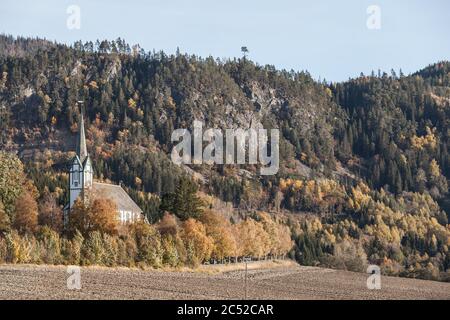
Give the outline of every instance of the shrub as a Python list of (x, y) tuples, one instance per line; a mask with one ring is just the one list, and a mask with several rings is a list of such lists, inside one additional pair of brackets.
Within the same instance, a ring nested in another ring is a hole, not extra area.
[(138, 249), (134, 237), (132, 237), (128, 236), (123, 239), (119, 240), (118, 245), (118, 253), (117, 262), (119, 265), (131, 267), (135, 266), (135, 263)]
[(27, 235), (26, 235), (22, 237), (16, 233), (14, 231), (13, 236), (13, 240), (14, 244), (15, 252), (16, 263), (30, 263), (35, 262), (32, 258), (33, 249), (35, 249), (34, 241), (34, 237)]
[(367, 260), (367, 256), (363, 248), (359, 242), (351, 242), (345, 239), (343, 242), (336, 244), (335, 243), (333, 255), (328, 257), (324, 260), (326, 265), (330, 267), (352, 271), (361, 272), (365, 272), (368, 264)]
[(6, 239), (0, 237), (0, 264), (3, 264), (7, 262), (7, 257), (8, 249)]
[(95, 231), (117, 235), (119, 225), (118, 223), (117, 208), (114, 202), (109, 199), (97, 198), (99, 199), (92, 199), (88, 205), (86, 205), (81, 201), (77, 200), (71, 212), (69, 222), (69, 229), (73, 234), (77, 229), (85, 236), (86, 236)]
[(237, 247), (236, 240), (232, 231), (231, 224), (227, 219), (220, 215), (210, 210), (205, 210), (201, 218), (201, 220), (205, 227), (208, 236), (212, 237), (214, 243), (213, 250), (211, 256), (215, 259), (221, 260), (226, 257), (235, 256)]
[(177, 222), (175, 216), (170, 214), (166, 212), (160, 222), (157, 224), (157, 228), (161, 235), (163, 236), (167, 234), (169, 234), (173, 236), (178, 232), (178, 227)]
[(183, 227), (181, 235), (184, 243), (187, 244), (186, 250), (188, 263), (193, 266), (196, 266), (201, 263), (205, 261), (210, 259), (214, 246), (214, 241), (211, 237), (206, 234), (206, 229), (204, 225), (200, 222), (190, 218), (183, 223)]
[(104, 255), (103, 260), (103, 264), (110, 267), (115, 266), (117, 265), (119, 252), (119, 247), (118, 243), (119, 239), (116, 237), (112, 236), (108, 234), (103, 234)]
[(156, 267), (160, 267), (162, 264), (162, 258), (163, 252), (161, 246), (161, 239), (160, 235), (156, 229), (152, 226), (145, 223), (140, 222), (133, 225), (133, 233), (135, 237), (138, 251), (137, 260), (138, 263), (143, 263), (150, 266)]
[(104, 249), (102, 234), (98, 231), (92, 231), (89, 235), (83, 244), (81, 252), (81, 265), (102, 265), (105, 257), (105, 247)]
[(36, 231), (38, 223), (38, 209), (37, 204), (30, 192), (24, 190), (22, 194), (17, 198), (15, 208), (15, 216), (13, 225), (16, 230), (23, 234), (26, 233), (33, 233)]
[(166, 235), (168, 236), (163, 237), (162, 241), (163, 257), (163, 264), (172, 267), (176, 267), (180, 265), (181, 261), (180, 262), (180, 257), (174, 237), (170, 235)]
[(63, 224), (63, 214), (61, 209), (58, 205), (54, 196), (50, 193), (46, 192), (43, 197), (42, 202), (41, 200), (38, 207), (39, 211), (38, 220), (39, 225), (43, 226), (47, 226), (56, 231), (61, 233)]
[(60, 239), (59, 234), (47, 226), (43, 226), (39, 231), (37, 235), (37, 238), (42, 249), (42, 255), (40, 258), (44, 263), (49, 264), (58, 264), (62, 262), (61, 247), (61, 243)]
[(81, 233), (77, 229), (74, 236), (71, 240), (67, 239), (61, 239), (61, 252), (64, 259), (64, 263), (70, 265), (77, 265), (81, 264), (81, 252), (84, 242), (84, 238)]
[(9, 232), (10, 230), (11, 224), (10, 219), (5, 209), (3, 204), (0, 199), (0, 235), (5, 232)]

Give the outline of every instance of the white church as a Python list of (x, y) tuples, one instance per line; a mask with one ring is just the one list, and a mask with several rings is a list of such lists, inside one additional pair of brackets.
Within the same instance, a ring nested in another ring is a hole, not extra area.
[(131, 198), (120, 185), (97, 182), (93, 180), (93, 169), (91, 160), (87, 151), (83, 114), (81, 113), (77, 143), (77, 153), (71, 162), (69, 178), (69, 202), (64, 208), (64, 226), (70, 221), (70, 212), (74, 205), (77, 198), (81, 197), (82, 201), (86, 201), (90, 198), (107, 198), (111, 200), (116, 204), (118, 211), (118, 219), (122, 224), (133, 222), (143, 218), (142, 214), (143, 212), (135, 202)]

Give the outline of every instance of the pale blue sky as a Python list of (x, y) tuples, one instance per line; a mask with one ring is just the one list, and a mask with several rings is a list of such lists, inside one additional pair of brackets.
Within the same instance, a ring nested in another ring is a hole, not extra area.
[[(0, 7), (0, 33), (27, 36), (36, 36), (71, 44), (77, 40), (115, 39), (120, 36), (131, 44), (139, 43), (145, 50), (161, 49), (169, 53), (174, 53), (177, 47), (183, 52), (205, 56), (211, 55), (219, 58), (240, 56), (240, 47), (246, 45), (249, 49), (251, 59), (261, 64), (272, 64), (279, 68), (307, 70), (316, 78), (339, 81), (378, 69), (386, 70), (402, 68), (405, 73), (410, 73), (440, 60), (450, 60), (450, 0), (341, 0), (312, 0), (308, 1), (292, 0), (153, 0), (146, 1), (134, 0), (125, 1), (113, 0), (2, 0)], [(74, 4), (81, 8), (81, 30), (70, 30), (66, 27), (67, 7)], [(367, 17), (366, 8), (374, 4), (381, 8), (381, 30), (369, 30), (366, 25)]]

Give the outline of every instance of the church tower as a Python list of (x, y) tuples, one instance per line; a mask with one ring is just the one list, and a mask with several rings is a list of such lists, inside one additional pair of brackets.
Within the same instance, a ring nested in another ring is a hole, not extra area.
[(79, 126), (79, 130), (77, 140), (77, 154), (73, 159), (71, 165), (69, 176), (69, 191), (70, 195), (69, 204), (69, 209), (72, 209), (76, 199), (81, 196), (84, 202), (84, 197), (87, 191), (92, 188), (93, 178), (93, 173), (92, 164), (89, 156), (87, 152), (84, 123), (83, 111), (81, 111)]
[[(69, 202), (64, 206), (63, 216), (64, 228), (69, 227), (70, 217), (70, 213), (77, 199), (79, 199), (85, 203), (92, 197), (104, 198), (113, 201), (117, 208), (117, 216), (121, 223), (128, 223), (140, 220), (144, 220), (143, 211), (133, 200), (120, 185), (98, 182), (93, 182), (93, 168), (91, 159), (87, 151), (85, 132), (84, 117), (83, 109), (81, 109), (79, 123), (79, 128), (76, 146), (76, 154), (70, 162), (69, 183)], [(80, 100), (78, 103), (82, 103)]]

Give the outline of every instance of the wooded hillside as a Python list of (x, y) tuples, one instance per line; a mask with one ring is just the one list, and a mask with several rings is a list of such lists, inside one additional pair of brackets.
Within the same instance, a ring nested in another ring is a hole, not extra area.
[[(88, 148), (93, 161), (96, 179), (122, 184), (142, 209), (150, 222), (160, 224), (165, 212), (174, 214), (178, 231), (165, 241), (163, 232), (155, 227), (162, 247), (172, 241), (172, 245), (159, 253), (158, 264), (163, 264), (176, 247), (185, 253), (184, 264), (189, 244), (177, 245), (174, 241), (191, 231), (202, 240), (196, 246), (205, 250), (189, 258), (197, 263), (212, 257), (223, 258), (208, 241), (217, 241), (217, 230), (208, 230), (208, 221), (192, 209), (178, 210), (171, 201), (179, 188), (187, 188), (186, 177), (196, 185), (193, 189), (209, 196), (209, 204), (203, 207), (227, 218), (219, 224), (229, 228), (250, 228), (240, 236), (229, 232), (239, 239), (266, 226), (265, 232), (275, 238), (263, 245), (264, 239), (248, 239), (249, 243), (258, 241), (259, 247), (244, 249), (256, 256), (286, 253), (289, 249), (277, 250), (276, 237), (266, 223), (289, 227), (294, 245), (290, 254), (302, 264), (361, 270), (369, 263), (381, 265), (384, 273), (432, 279), (449, 280), (450, 244), (448, 180), (450, 176), (450, 62), (439, 62), (411, 75), (405, 75), (399, 70), (387, 74), (380, 71), (341, 83), (316, 82), (307, 72), (277, 70), (272, 66), (259, 66), (248, 59), (222, 60), (183, 54), (168, 55), (162, 52), (145, 52), (137, 47), (132, 48), (123, 40), (76, 43), (71, 47), (42, 40), (0, 36), (0, 229), (4, 234), (4, 256), (8, 257), (8, 242), (20, 234), (35, 234), (37, 243), (43, 241), (42, 227), (47, 226), (58, 234), (60, 228), (53, 218), (67, 201), (67, 165), (74, 153), (79, 111), (75, 101), (84, 100)], [(194, 120), (202, 120), (208, 128), (248, 128), (259, 121), (266, 128), (280, 128), (280, 170), (276, 176), (259, 176), (256, 165), (224, 166), (193, 165), (188, 168), (175, 166), (170, 159), (172, 131), (177, 128), (190, 128)], [(227, 202), (233, 209), (225, 215), (215, 204)], [(278, 246), (290, 243), (286, 238)], [(234, 251), (224, 256), (240, 255)], [(89, 233), (81, 236), (91, 239)]]

